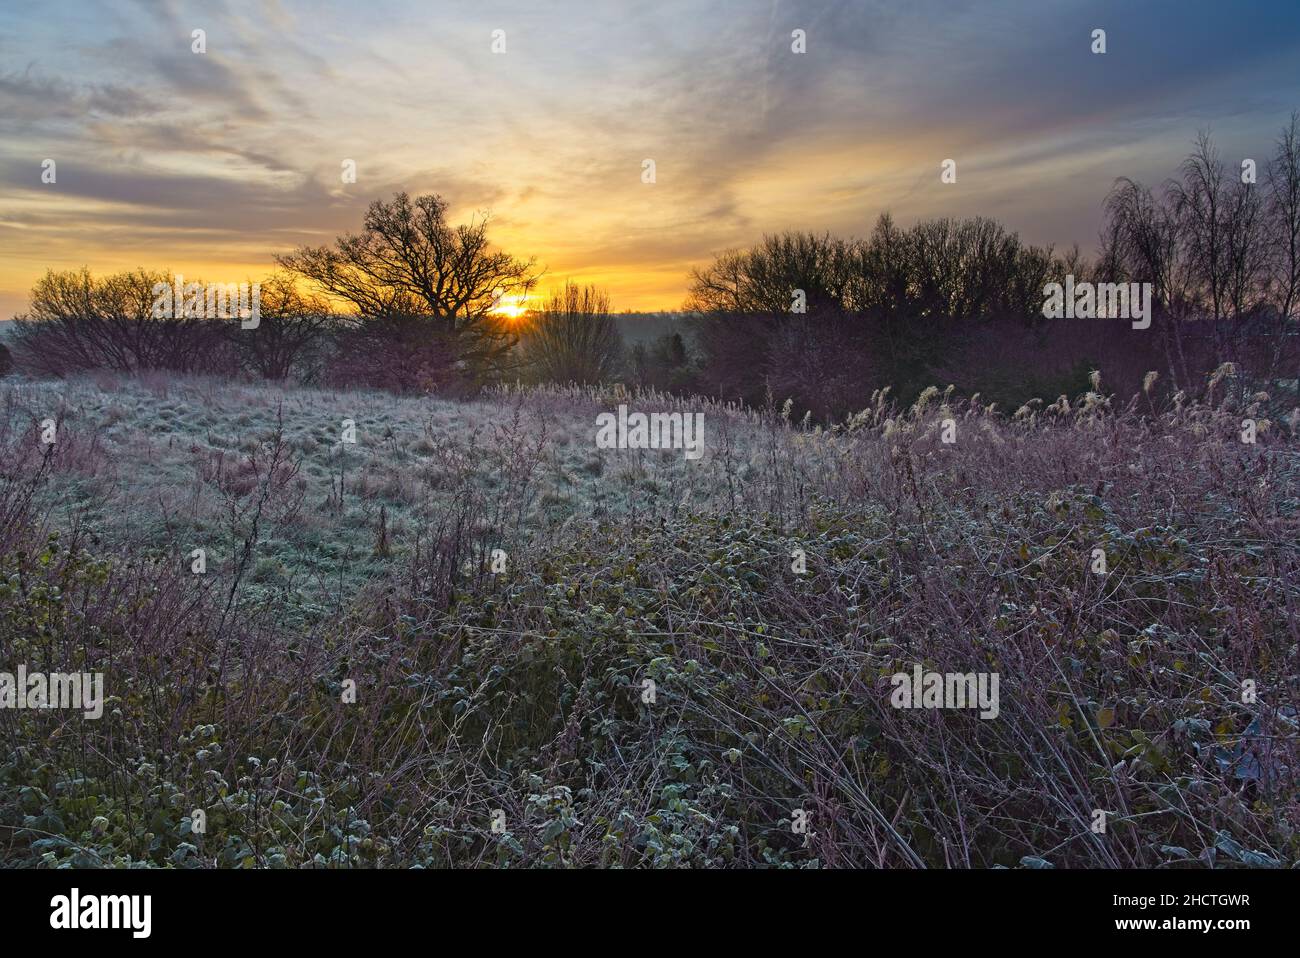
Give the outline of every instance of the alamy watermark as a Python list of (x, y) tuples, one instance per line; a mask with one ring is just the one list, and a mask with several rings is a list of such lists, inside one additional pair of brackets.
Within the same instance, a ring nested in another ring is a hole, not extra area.
[(980, 708), (980, 719), (996, 719), (1000, 711), (999, 698), (999, 673), (943, 673), (923, 671), (920, 664), (915, 664), (912, 674), (902, 672), (894, 674), (890, 681), (894, 687), (890, 700), (892, 707), (902, 709), (955, 709)]
[(1151, 323), (1152, 283), (1094, 283), (1086, 281), (1076, 283), (1072, 274), (1065, 277), (1065, 283), (1048, 283), (1043, 288), (1044, 297), (1043, 316), (1050, 319), (1071, 318), (1116, 318), (1131, 319), (1133, 329), (1147, 329)]
[(156, 319), (204, 318), (211, 319), (240, 320), (242, 329), (256, 329), (260, 322), (260, 283), (201, 284), (197, 282), (185, 283), (183, 275), (177, 274), (172, 283), (155, 283), (152, 288), (153, 301), (151, 315)]
[(684, 449), (686, 460), (699, 460), (703, 454), (704, 432), (703, 413), (629, 413), (626, 404), (619, 404), (617, 414), (607, 411), (596, 416), (596, 445), (598, 449)]
[(57, 930), (98, 929), (129, 929), (135, 939), (149, 938), (151, 934), (151, 895), (82, 895), (77, 887), (73, 887), (68, 895), (56, 895), (51, 900), (50, 927)]
[(28, 672), (25, 666), (19, 665), (16, 673), (0, 672), (0, 709), (82, 709), (84, 719), (98, 719), (103, 715), (103, 673), (54, 673)]

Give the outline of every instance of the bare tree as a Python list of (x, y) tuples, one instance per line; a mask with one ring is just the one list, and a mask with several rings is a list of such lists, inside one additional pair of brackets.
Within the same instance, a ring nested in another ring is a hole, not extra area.
[(104, 368), (130, 372), (146, 369), (165, 369), (183, 372), (230, 372), (234, 363), (222, 339), (222, 321), (188, 313), (184, 308), (169, 310), (165, 316), (154, 315), (155, 288), (173, 285), (170, 274), (141, 269), (96, 279), (85, 267), (79, 271), (48, 272), (31, 291), (29, 312), (16, 318), (17, 346), (26, 367), (43, 374), (61, 375), (78, 370)]
[(1011, 315), (1033, 315), (1041, 309), (1041, 287), (1049, 271), (1051, 251), (1025, 247), (1017, 236), (990, 219), (978, 217), (962, 220), (943, 218), (919, 223), (906, 233), (905, 257), (908, 273), (908, 312), (918, 316), (964, 320)]
[(530, 328), (524, 336), (522, 347), (523, 358), (542, 379), (562, 383), (593, 384), (609, 378), (617, 369), (621, 356), (621, 340), (614, 320), (609, 314), (609, 298), (607, 293), (594, 286), (579, 286), (569, 281), (562, 289), (552, 294), (544, 307), (534, 317)]
[(1036, 311), (1041, 300), (1041, 286), (1051, 264), (1051, 251), (1024, 246), (1017, 236), (988, 218), (931, 220), (902, 231), (887, 214), (881, 217), (868, 241), (845, 240), (823, 235), (792, 233), (768, 236), (749, 250), (723, 253), (710, 266), (693, 271), (687, 308), (706, 313), (745, 313), (775, 316), (791, 314), (795, 290), (802, 290), (808, 315), (829, 311), (839, 314), (957, 319)]
[(1270, 270), (1275, 322), (1270, 330), (1271, 348), (1267, 349), (1270, 382), (1276, 390), (1278, 380), (1293, 382), (1293, 401), (1300, 401), (1300, 380), (1296, 373), (1296, 366), (1300, 361), (1294, 333), (1297, 309), (1300, 304), (1300, 113), (1293, 112), (1276, 141), (1275, 153), (1268, 166), (1269, 195), (1267, 205), (1267, 244), (1272, 253)]
[(282, 267), (313, 282), (321, 291), (348, 302), (363, 318), (393, 315), (425, 317), (431, 330), (456, 346), (461, 359), (480, 369), (495, 368), (518, 339), (510, 327), (491, 321), (491, 313), (503, 297), (525, 295), (539, 279), (533, 260), (525, 262), (492, 248), (487, 237), (487, 218), (453, 226), (446, 221), (447, 202), (437, 195), (410, 196), (399, 191), (390, 202), (374, 201), (366, 212), (362, 232), (339, 237), (333, 246), (304, 247), (276, 259)]
[(1274, 263), (1274, 277), (1279, 312), (1283, 318), (1291, 318), (1300, 300), (1300, 113), (1293, 112), (1277, 141), (1275, 154), (1267, 168), (1270, 187), (1269, 214), (1272, 226), (1271, 243), (1277, 254)]
[(1168, 312), (1177, 314), (1186, 300), (1185, 271), (1179, 239), (1179, 224), (1169, 204), (1160, 201), (1143, 185), (1127, 178), (1119, 178), (1105, 200), (1106, 226), (1102, 234), (1099, 270), (1103, 278), (1113, 281), (1151, 282), (1153, 286), (1153, 299)]
[[(924, 379), (930, 367), (977, 323), (1006, 319), (1021, 327), (1041, 321), (1043, 285), (1064, 264), (1083, 272), (1082, 257), (1062, 260), (1051, 249), (1024, 245), (1016, 234), (987, 218), (931, 220), (903, 230), (885, 213), (866, 240), (797, 233), (768, 236), (749, 250), (727, 252), (693, 273), (687, 306), (704, 314), (697, 325), (701, 380), (727, 397), (762, 403), (766, 385), (819, 411), (841, 407), (868, 376), (880, 376), (900, 389), (909, 389)], [(796, 307), (796, 290), (803, 290), (803, 314)], [(837, 356), (842, 368), (830, 374)]]
[(1267, 303), (1270, 250), (1268, 243), (1266, 215), (1267, 211), (1261, 192), (1256, 184), (1237, 179), (1226, 192), (1224, 239), (1225, 306), (1232, 318), (1239, 321), (1255, 317)]
[(1153, 322), (1163, 349), (1170, 383), (1176, 388), (1188, 381), (1192, 369), (1181, 320), (1199, 309), (1195, 296), (1189, 288), (1191, 270), (1187, 267), (1185, 246), (1172, 188), (1168, 189), (1164, 198), (1158, 198), (1145, 186), (1127, 178), (1119, 178), (1105, 200), (1106, 225), (1103, 229), (1098, 274), (1105, 281), (1152, 283)]
[[(1168, 181), (1162, 199), (1131, 180), (1119, 179), (1106, 200), (1106, 222), (1101, 239), (1100, 273), (1108, 279), (1154, 283), (1159, 331), (1166, 348), (1172, 383), (1187, 387), (1208, 362), (1236, 361), (1256, 381), (1274, 382), (1291, 359), (1290, 317), (1300, 292), (1300, 117), (1295, 113), (1282, 133), (1268, 171), (1268, 195), (1246, 178), (1228, 174), (1207, 132), (1201, 132), (1180, 170), (1180, 178)], [(1185, 323), (1193, 319), (1206, 319), (1204, 324)]]
[(802, 291), (804, 308), (810, 314), (827, 308), (842, 309), (848, 297), (852, 271), (852, 244), (826, 235), (788, 232), (764, 237), (760, 243), (746, 251), (730, 251), (720, 255), (707, 268), (692, 270), (687, 309), (707, 313), (760, 313), (773, 315), (790, 314), (796, 298), (796, 290)]
[(686, 310), (707, 313), (740, 313), (753, 311), (747, 281), (745, 275), (745, 254), (735, 249), (716, 255), (714, 262), (703, 268), (692, 268), (689, 279), (690, 290), (685, 306)]
[(1181, 180), (1170, 180), (1168, 191), (1178, 223), (1180, 239), (1185, 248), (1191, 275), (1198, 288), (1199, 301), (1209, 308), (1209, 318), (1217, 321), (1225, 315), (1229, 271), (1225, 240), (1228, 199), (1226, 194), (1224, 169), (1208, 132), (1202, 131), (1197, 137), (1193, 151), (1181, 165)]
[(856, 245), (854, 274), (850, 286), (849, 303), (851, 311), (858, 313), (871, 313), (881, 316), (900, 315), (909, 305), (911, 282), (909, 256), (910, 234), (896, 225), (891, 215), (887, 212), (880, 215), (868, 240)]
[(1264, 205), (1257, 186), (1241, 177), (1228, 176), (1208, 133), (1202, 132), (1181, 168), (1182, 180), (1170, 182), (1169, 193), (1179, 223), (1179, 239), (1184, 248), (1198, 310), (1209, 319), (1215, 355), (1221, 361), (1244, 362), (1247, 353), (1258, 348), (1255, 335), (1266, 304), (1270, 255)]
[(293, 275), (280, 271), (262, 280), (260, 286), (259, 322), (255, 327), (246, 329), (240, 324), (228, 324), (228, 334), (244, 369), (268, 379), (281, 380), (295, 372), (303, 381), (313, 379), (328, 332), (337, 324), (328, 302), (322, 297), (304, 293), (298, 286)]

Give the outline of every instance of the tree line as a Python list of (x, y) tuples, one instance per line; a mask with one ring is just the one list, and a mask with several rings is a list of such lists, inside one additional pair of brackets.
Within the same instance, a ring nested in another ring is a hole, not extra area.
[[(768, 237), (749, 249), (725, 253), (692, 274), (688, 307), (701, 313), (698, 385), (722, 396), (750, 402), (787, 397), (823, 416), (861, 407), (872, 389), (889, 384), (906, 396), (937, 382), (1011, 403), (1083, 390), (1092, 369), (1103, 369), (1112, 388), (1132, 394), (1151, 370), (1161, 372), (1169, 389), (1193, 390), (1204, 383), (1204, 373), (1232, 361), (1258, 383), (1295, 385), (1298, 372), (1297, 311), (1300, 298), (1300, 117), (1293, 115), (1262, 167), (1225, 165), (1208, 134), (1201, 134), (1177, 174), (1156, 190), (1122, 177), (1104, 201), (1104, 224), (1095, 261), (1078, 251), (1028, 245), (991, 219), (935, 219), (902, 229), (885, 213), (864, 240), (792, 232)], [(1088, 283), (1151, 282), (1154, 318), (1150, 329), (1136, 330), (1124, 319), (1053, 320), (1044, 317), (1044, 285), (1070, 277)]]
[[(498, 310), (502, 300), (527, 298), (542, 277), (535, 261), (516, 258), (489, 243), (487, 217), (452, 225), (443, 198), (402, 194), (370, 204), (360, 232), (277, 256), (277, 271), (260, 282), (260, 315), (255, 329), (195, 314), (155, 315), (153, 289), (172, 277), (144, 269), (96, 278), (88, 270), (49, 272), (32, 289), (29, 311), (15, 320), (16, 364), (43, 376), (103, 368), (129, 372), (156, 369), (443, 393), (467, 392), (500, 378), (586, 383), (622, 381), (758, 404), (788, 400), (822, 420), (861, 408), (873, 390), (889, 384), (902, 400), (937, 382), (1010, 405), (1085, 389), (1092, 369), (1104, 369), (1110, 389), (1133, 393), (1151, 369), (1162, 373), (1169, 389), (1195, 389), (1207, 371), (1233, 361), (1257, 384), (1296, 389), (1300, 292), (1300, 116), (1293, 115), (1262, 166), (1225, 164), (1208, 134), (1201, 134), (1177, 174), (1155, 189), (1121, 177), (1106, 198), (1098, 256), (1032, 245), (990, 218), (933, 219), (904, 228), (884, 213), (864, 239), (798, 232), (769, 235), (748, 249), (726, 251), (690, 274), (686, 306), (693, 332), (625, 350), (604, 290), (568, 283), (520, 320)], [(1079, 282), (1150, 282), (1154, 312), (1151, 328), (1136, 330), (1121, 319), (1060, 320), (1044, 318), (1044, 286), (1068, 276)]]

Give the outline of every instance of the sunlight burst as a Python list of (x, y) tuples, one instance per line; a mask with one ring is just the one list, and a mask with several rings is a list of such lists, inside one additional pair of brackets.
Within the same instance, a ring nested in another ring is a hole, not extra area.
[(517, 294), (504, 296), (491, 311), (492, 315), (503, 316), (510, 319), (518, 319), (529, 311), (527, 295)]

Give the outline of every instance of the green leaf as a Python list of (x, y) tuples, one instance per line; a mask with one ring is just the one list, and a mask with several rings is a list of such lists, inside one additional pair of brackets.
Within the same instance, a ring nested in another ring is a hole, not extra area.
[(542, 839), (543, 843), (550, 843), (565, 831), (566, 827), (562, 820), (556, 819), (547, 823), (542, 833)]

